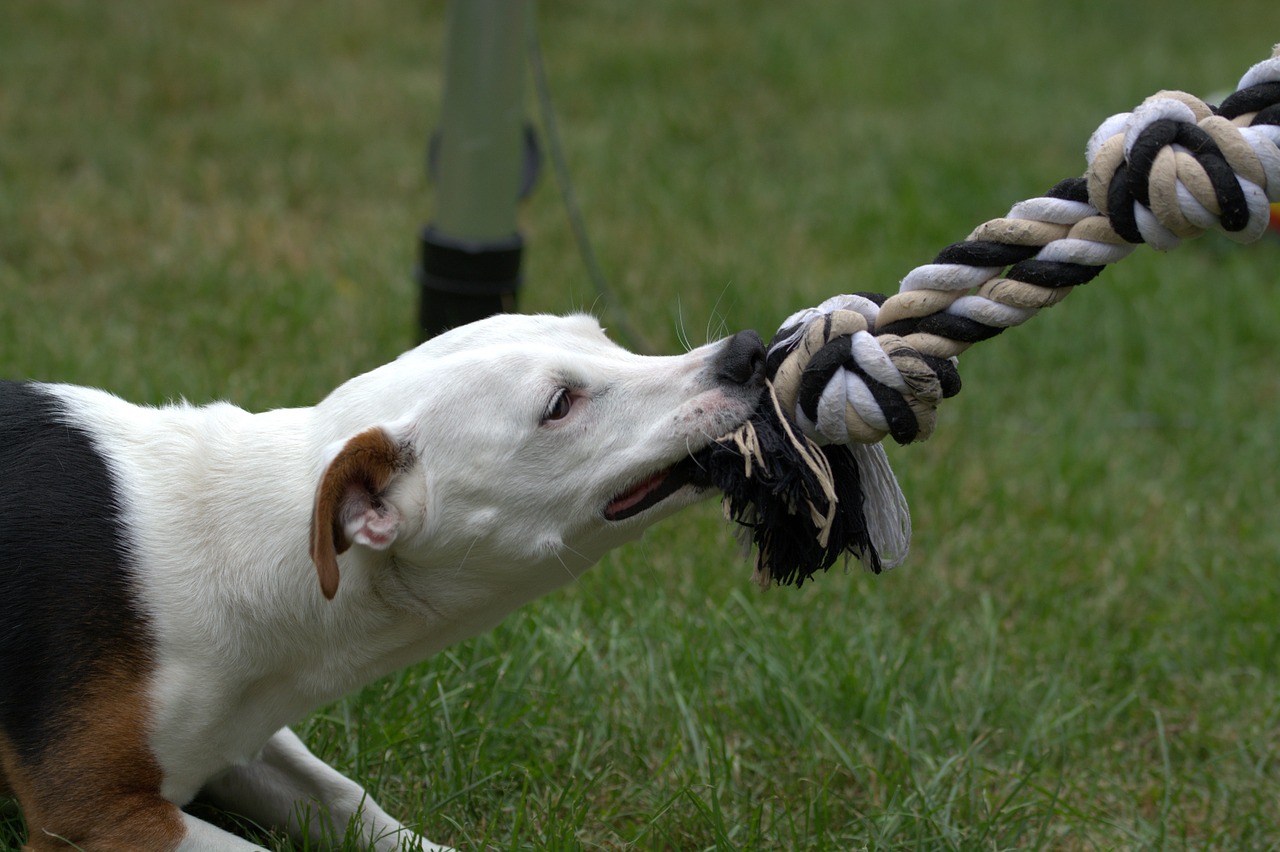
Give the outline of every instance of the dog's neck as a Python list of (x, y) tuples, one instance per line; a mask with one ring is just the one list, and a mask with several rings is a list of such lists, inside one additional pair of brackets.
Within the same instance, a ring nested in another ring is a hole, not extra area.
[[(274, 679), (294, 683), (308, 705), (290, 708), (296, 717), (375, 678), (415, 662), (455, 642), (489, 629), (517, 607), (578, 577), (600, 554), (549, 554), (544, 565), (525, 565), (516, 584), (504, 564), (489, 564), (475, 553), (440, 553), (432, 563), (410, 563), (397, 546), (384, 553), (355, 545), (339, 557), (341, 581), (333, 600), (325, 600), (308, 553), (309, 513), (327, 449), (318, 440), (313, 408), (250, 414), (228, 405), (200, 409), (201, 442), (184, 441), (184, 432), (197, 426), (189, 408), (162, 409), (153, 427), (153, 451), (163, 461), (132, 472), (127, 480), (158, 495), (192, 481), (201, 482), (200, 500), (209, 510), (195, 514), (178, 512), (140, 527), (159, 531), (162, 540), (139, 542), (152, 576), (142, 579), (168, 598), (157, 625), (183, 657), (182, 666), (215, 668), (219, 679), (238, 678), (242, 682), (223, 684), (233, 695)], [(204, 581), (174, 588), (175, 580), (194, 572), (209, 574)], [(190, 496), (148, 502), (190, 507)], [(208, 517), (219, 517), (222, 528), (211, 531), (204, 526)], [(218, 428), (209, 430), (210, 415), (215, 415)], [(274, 565), (260, 564), (265, 553)]]
[[(147, 608), (154, 630), (161, 635), (157, 688), (165, 694), (166, 717), (154, 719), (156, 739), (164, 741), (164, 753), (184, 756), (192, 770), (174, 775), (178, 800), (190, 792), (178, 778), (194, 779), (228, 761), (247, 758), (276, 730), (362, 685), (489, 628), (530, 599), (573, 578), (591, 563), (566, 566), (556, 556), (531, 574), (549, 577), (545, 588), (504, 584), (505, 574), (494, 567), (457, 559), (415, 565), (390, 552), (354, 546), (340, 556), (341, 583), (332, 601), (324, 598), (308, 549), (310, 513), (327, 448), (314, 441), (313, 409), (296, 409), (250, 414), (228, 405), (163, 408), (143, 416), (122, 404), (105, 406), (102, 429), (147, 442), (150, 462), (120, 472), (126, 504), (132, 489), (146, 489), (149, 499), (132, 501), (157, 515), (133, 526), (146, 534), (133, 543), (139, 555), (141, 598), (155, 602)], [(254, 730), (225, 723), (229, 718), (254, 719)], [(198, 495), (178, 491), (198, 482)], [(208, 518), (218, 518), (218, 529), (208, 528)]]

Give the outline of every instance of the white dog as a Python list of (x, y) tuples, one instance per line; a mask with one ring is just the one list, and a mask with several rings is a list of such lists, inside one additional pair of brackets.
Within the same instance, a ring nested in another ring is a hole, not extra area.
[(637, 357), (610, 342), (591, 317), (502, 316), (455, 329), (342, 386), (315, 407), (251, 414), (230, 405), (138, 407), (100, 391), (64, 385), (0, 382), (0, 789), (20, 799), (33, 849), (251, 849), (256, 847), (179, 809), (199, 796), (267, 826), (287, 827), (297, 837), (342, 836), (351, 821), (372, 849), (438, 849), (386, 814), (357, 785), (320, 761), (285, 727), (356, 687), (492, 627), (519, 606), (576, 578), (607, 551), (707, 492), (689, 455), (743, 423), (763, 387), (763, 350), (750, 331), (677, 357)]

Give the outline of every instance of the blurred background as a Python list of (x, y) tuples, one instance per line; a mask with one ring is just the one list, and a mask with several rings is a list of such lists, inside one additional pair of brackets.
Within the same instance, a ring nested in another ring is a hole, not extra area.
[[(322, 756), (369, 783), (386, 808), (461, 849), (1264, 848), (1280, 844), (1278, 592), (1279, 239), (1241, 248), (1213, 234), (1165, 256), (1143, 249), (1032, 322), (974, 348), (960, 360), (965, 391), (943, 406), (937, 435), (924, 445), (890, 448), (918, 530), (910, 561), (884, 577), (836, 571), (800, 589), (759, 593), (716, 505), (697, 506), (611, 557), (576, 585), (517, 614), (499, 629), (324, 711), (302, 729)], [(434, 215), (425, 146), (440, 118), (446, 3), (16, 1), (0, 4), (0, 376), (95, 384), (138, 402), (231, 400), (250, 409), (312, 404), (341, 380), (392, 358), (417, 340), (417, 232)], [(768, 336), (789, 313), (845, 291), (893, 292), (905, 272), (1018, 202), (1084, 170), (1084, 143), (1098, 123), (1164, 87), (1219, 98), (1280, 39), (1274, 2), (1066, 2), (651, 2), (538, 3), (536, 31), (576, 196), (614, 298), (654, 350), (673, 353), (746, 327)], [(522, 210), (526, 311), (602, 311), (549, 167)], [(529, 120), (546, 126), (531, 89)]]

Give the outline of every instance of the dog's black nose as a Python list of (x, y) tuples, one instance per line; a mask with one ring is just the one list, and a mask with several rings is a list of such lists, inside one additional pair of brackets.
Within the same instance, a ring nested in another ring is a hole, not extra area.
[(728, 384), (747, 386), (757, 386), (763, 383), (765, 376), (765, 350), (761, 337), (754, 331), (748, 330), (737, 333), (726, 342), (717, 358), (716, 367), (716, 377)]

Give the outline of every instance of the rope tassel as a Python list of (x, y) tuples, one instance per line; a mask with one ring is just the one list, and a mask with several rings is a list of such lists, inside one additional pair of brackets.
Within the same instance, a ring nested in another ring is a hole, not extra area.
[(1088, 141), (1086, 175), (1060, 182), (1042, 197), (1016, 203), (1005, 217), (989, 221), (905, 276), (894, 296), (865, 293), (835, 297), (786, 319), (770, 344), (765, 365), (771, 387), (749, 423), (698, 456), (709, 480), (725, 492), (725, 515), (741, 524), (757, 548), (756, 579), (762, 586), (800, 584), (846, 555), (878, 573), (905, 560), (911, 535), (910, 512), (880, 443), (888, 435), (902, 445), (927, 439), (935, 429), (938, 403), (961, 390), (956, 358), (970, 346), (1022, 324), (1145, 243), (1163, 251), (1211, 229), (1241, 243), (1257, 240), (1268, 230), (1272, 205), (1280, 201), (1280, 45), (1270, 58), (1254, 66), (1242, 78), (1236, 92), (1215, 108), (1183, 92), (1159, 92), (1133, 111), (1108, 118)]
[(756, 550), (755, 580), (763, 589), (775, 584), (800, 586), (815, 573), (827, 570), (843, 557), (855, 559), (877, 574), (902, 562), (907, 554), (911, 533), (909, 509), (880, 444), (820, 447), (804, 435), (777, 405), (777, 398), (770, 384), (768, 400), (742, 428), (701, 452), (697, 459), (707, 479), (723, 491), (725, 517), (741, 525), (743, 535)]

